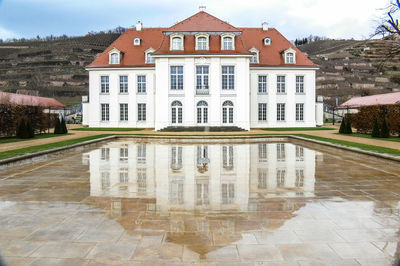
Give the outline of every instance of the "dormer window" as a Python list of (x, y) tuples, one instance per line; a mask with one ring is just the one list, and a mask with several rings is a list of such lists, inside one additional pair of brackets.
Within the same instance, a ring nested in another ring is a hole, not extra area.
[(111, 64), (119, 64), (119, 54), (117, 53), (112, 53), (111, 56)]
[(122, 54), (118, 49), (114, 48), (113, 49), (109, 51), (109, 64), (120, 64), (121, 59), (122, 55)]
[(196, 44), (195, 45), (195, 49), (198, 50), (209, 50), (209, 35), (204, 33), (199, 33), (195, 35)]
[(231, 37), (225, 37), (223, 40), (224, 50), (233, 50), (233, 41)]
[(296, 64), (296, 50), (293, 49), (293, 48), (289, 48), (283, 52), (283, 57), (286, 65), (287, 64)]
[(135, 46), (139, 46), (141, 42), (141, 39), (137, 37), (135, 39), (134, 37), (133, 43)]
[(151, 47), (146, 50), (145, 51), (145, 63), (148, 64), (154, 64), (155, 60), (154, 62), (153, 52), (156, 50)]
[(181, 34), (172, 34), (170, 38), (171, 45), (170, 46), (170, 50), (184, 50), (183, 46), (183, 42), (184, 36)]
[(259, 63), (259, 50), (253, 47), (253, 49), (252, 47), (249, 51), (252, 53), (252, 57), (250, 58), (250, 62), (251, 64), (255, 64)]
[(293, 64), (294, 62), (294, 54), (292, 53), (287, 53), (286, 56), (286, 63), (289, 64)]
[(222, 38), (221, 45), (221, 50), (235, 50), (234, 39), (235, 35), (231, 33), (225, 33), (221, 35), (221, 40)]
[(270, 37), (266, 37), (265, 39), (264, 37), (264, 45), (271, 45), (271, 38)]

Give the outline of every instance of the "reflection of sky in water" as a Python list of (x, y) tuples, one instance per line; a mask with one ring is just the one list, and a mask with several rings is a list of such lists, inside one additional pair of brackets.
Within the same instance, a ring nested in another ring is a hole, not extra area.
[(226, 144), (166, 144), (123, 142), (119, 141), (106, 144), (100, 148), (82, 155), (84, 162), (90, 164), (90, 195), (94, 197), (149, 198), (155, 198), (157, 211), (180, 210), (231, 210), (250, 211), (257, 207), (252, 203), (252, 199), (280, 197), (312, 197), (314, 193), (316, 151), (297, 145), (289, 143)]

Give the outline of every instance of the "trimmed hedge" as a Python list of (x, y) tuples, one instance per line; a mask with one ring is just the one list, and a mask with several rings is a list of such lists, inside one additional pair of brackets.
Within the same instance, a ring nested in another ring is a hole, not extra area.
[[(396, 135), (400, 135), (400, 104), (395, 105), (378, 105), (361, 107), (358, 113), (351, 115), (352, 122), (352, 126), (357, 129), (359, 133), (371, 134), (374, 130), (375, 118), (378, 126), (382, 127), (385, 121), (387, 125), (389, 134)], [(376, 135), (376, 128), (374, 133)], [(379, 135), (382, 135), (381, 131)]]

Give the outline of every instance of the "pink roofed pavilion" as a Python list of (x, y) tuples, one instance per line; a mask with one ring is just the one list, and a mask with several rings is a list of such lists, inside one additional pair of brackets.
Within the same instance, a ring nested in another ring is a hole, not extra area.
[(400, 104), (400, 92), (393, 92), (395, 93), (390, 93), (374, 95), (361, 97), (354, 97), (340, 105), (339, 108), (342, 109), (357, 109), (364, 106), (379, 105), (389, 105)]
[(7, 103), (19, 105), (34, 106), (39, 106), (44, 108), (57, 109), (64, 109), (66, 106), (55, 99), (53, 98), (42, 97), (11, 93), (4, 92), (0, 92), (0, 103)]

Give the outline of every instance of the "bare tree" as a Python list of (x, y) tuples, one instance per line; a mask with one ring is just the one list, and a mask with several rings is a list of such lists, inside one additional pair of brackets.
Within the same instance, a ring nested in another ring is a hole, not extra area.
[(385, 8), (385, 12), (387, 16), (387, 17), (383, 19), (383, 20), (377, 28), (375, 33), (376, 35), (381, 34), (384, 36), (386, 34), (396, 34), (400, 35), (399, 17), (400, 9), (400, 0), (392, 0), (387, 8)]

